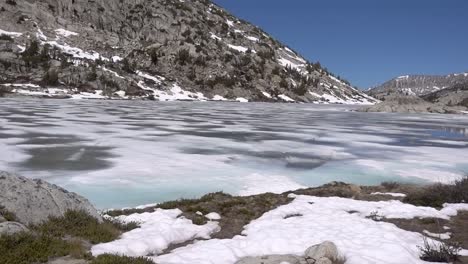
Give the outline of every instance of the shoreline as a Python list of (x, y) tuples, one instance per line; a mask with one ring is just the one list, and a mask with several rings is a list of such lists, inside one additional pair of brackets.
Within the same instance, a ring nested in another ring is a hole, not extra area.
[[(257, 236), (266, 236), (290, 242), (294, 247), (286, 246), (282, 249), (255, 247), (238, 256), (252, 257), (262, 255), (268, 258), (270, 254), (289, 254), (282, 257), (300, 257), (304, 248), (327, 241), (335, 243), (341, 256), (349, 263), (357, 263), (354, 255), (348, 255), (356, 249), (343, 247), (343, 241), (366, 244), (352, 236), (344, 235), (335, 236), (332, 228), (340, 228), (341, 232), (348, 232), (342, 222), (350, 221), (356, 224), (364, 224), (360, 230), (365, 237), (373, 232), (389, 232), (386, 236), (400, 233), (405, 236), (412, 236), (414, 240), (403, 240), (392, 246), (405, 247), (411, 246), (411, 258), (417, 256), (418, 248), (427, 238), (434, 243), (460, 242), (463, 249), (468, 247), (468, 204), (456, 204), (465, 201), (467, 195), (466, 186), (468, 182), (467, 178), (452, 185), (422, 185), (387, 182), (377, 186), (361, 186), (339, 182), (334, 182), (317, 187), (289, 191), (279, 194), (268, 193), (248, 196), (234, 196), (220, 192), (207, 194), (197, 199), (181, 199), (138, 208), (105, 211), (101, 212), (104, 222), (100, 224), (91, 218), (82, 216), (79, 212), (66, 211), (64, 218), (54, 218), (36, 226), (30, 225), (23, 226), (27, 232), (37, 233), (46, 230), (53, 232), (74, 219), (81, 219), (83, 227), (76, 231), (72, 226), (58, 233), (76, 232), (70, 234), (87, 246), (80, 246), (81, 258), (71, 255), (72, 259), (78, 259), (80, 264), (100, 264), (99, 259), (113, 257), (105, 254), (112, 254), (148, 258), (157, 263), (194, 263), (190, 256), (196, 251), (219, 246), (221, 242), (236, 248), (239, 243), (259, 243)], [(83, 236), (82, 232), (90, 228), (98, 233), (108, 229), (105, 225), (112, 225), (113, 235), (106, 239)], [(241, 258), (231, 262), (226, 252), (211, 256), (220, 263), (243, 263)], [(47, 186), (67, 195), (76, 195), (53, 185), (49, 185), (43, 181), (30, 181), (43, 186)], [(54, 256), (48, 263), (62, 263), (71, 256)], [(297, 241), (287, 239), (289, 232), (299, 232)], [(467, 261), (468, 252), (462, 249), (460, 258)], [(210, 251), (201, 254), (202, 259), (215, 253)], [(0, 179), (0, 189), (4, 180), (11, 176), (3, 175)], [(318, 228), (316, 235), (303, 235)], [(135, 259), (131, 259), (130, 263), (140, 263)], [(90, 252), (92, 256), (82, 258)], [(397, 243), (395, 239), (387, 243)], [(4, 208), (0, 214), (5, 215)], [(184, 260), (179, 258), (185, 254)], [(367, 254), (362, 250), (363, 257)]]

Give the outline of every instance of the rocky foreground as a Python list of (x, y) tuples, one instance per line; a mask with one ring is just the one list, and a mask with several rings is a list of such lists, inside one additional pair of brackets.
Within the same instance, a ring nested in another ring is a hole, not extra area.
[[(462, 203), (468, 200), (468, 180), (462, 180), (453, 185), (418, 186), (387, 183), (377, 186), (359, 186), (336, 182), (319, 187), (288, 192), (281, 194), (264, 194), (245, 197), (237, 197), (222, 193), (209, 194), (199, 199), (171, 201), (149, 207), (109, 211), (99, 214), (85, 198), (40, 180), (32, 180), (1, 172), (0, 180), (0, 263), (40, 263), (71, 264), (134, 263), (141, 264), (156, 263), (181, 264), (186, 263), (289, 264), (388, 263), (425, 263), (429, 261), (451, 262), (457, 260), (467, 262), (468, 251), (461, 249), (468, 247), (468, 204)], [(445, 253), (439, 255), (442, 248)]]

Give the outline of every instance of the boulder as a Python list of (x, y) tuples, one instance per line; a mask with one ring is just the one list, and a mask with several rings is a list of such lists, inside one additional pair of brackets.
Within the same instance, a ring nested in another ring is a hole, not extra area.
[(0, 236), (5, 235), (11, 235), (17, 233), (24, 232), (28, 232), (29, 230), (27, 227), (20, 223), (14, 222), (4, 222), (0, 223)]
[[(330, 260), (339, 259), (338, 250), (334, 243), (329, 241), (324, 241), (326, 242), (309, 247), (305, 252), (305, 258), (307, 259), (308, 263), (315, 264), (319, 263), (326, 264), (328, 260), (320, 260), (323, 258)], [(322, 262), (317, 262), (320, 261)]]
[(0, 216), (0, 223), (2, 223), (6, 221), (6, 220), (1, 214)]
[(284, 263), (295, 264), (301, 264), (301, 258), (297, 256), (293, 255), (267, 255), (269, 256), (255, 257), (247, 257), (243, 258), (236, 262), (236, 264), (280, 264)]
[(333, 264), (333, 263), (330, 259), (326, 258), (320, 258), (320, 259), (314, 262), (313, 264)]
[(84, 211), (101, 221), (102, 219), (98, 212), (87, 199), (77, 194), (68, 191), (55, 185), (48, 183), (42, 180), (33, 180), (5, 172), (0, 172), (0, 206), (4, 207), (7, 211), (14, 213), (17, 221), (25, 225), (34, 224), (38, 224), (47, 220), (50, 216), (59, 217), (64, 215), (68, 210), (80, 211)]

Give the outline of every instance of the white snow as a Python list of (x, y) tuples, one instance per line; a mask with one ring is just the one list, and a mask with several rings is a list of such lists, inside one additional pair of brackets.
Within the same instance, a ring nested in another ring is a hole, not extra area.
[(397, 193), (385, 192), (386, 193), (380, 192), (374, 192), (370, 194), (373, 195), (384, 195), (396, 197), (406, 197), (406, 194), (401, 193)]
[(65, 37), (76, 36), (80, 35), (78, 33), (63, 29), (58, 29), (54, 31), (59, 35)]
[[(170, 253), (153, 258), (157, 263), (166, 264), (233, 264), (242, 257), (251, 256), (259, 256), (271, 254), (291, 254), (302, 255), (309, 246), (327, 241), (331, 241), (336, 244), (341, 255), (345, 256), (347, 264), (399, 264), (406, 263), (419, 264), (428, 263), (419, 259), (420, 252), (418, 247), (424, 244), (424, 236), (418, 233), (403, 230), (390, 223), (374, 221), (365, 217), (372, 212), (379, 211), (382, 216), (399, 218), (426, 217), (449, 217), (434, 209), (403, 204), (397, 201), (383, 202), (369, 202), (333, 197), (325, 198), (306, 196), (290, 196), (296, 198), (293, 202), (266, 213), (246, 226), (241, 236), (237, 236), (232, 239), (215, 239), (204, 241), (199, 241), (191, 245), (177, 249)], [(296, 217), (285, 217), (292, 215), (300, 215)], [(437, 242), (429, 239), (432, 244)], [(358, 213), (349, 213), (356, 210)]]
[(429, 236), (434, 238), (438, 238), (444, 240), (450, 239), (452, 234), (453, 233), (448, 232), (439, 234), (440, 233), (432, 233), (426, 230), (424, 230), (423, 233)]
[(211, 221), (206, 224), (201, 226), (193, 224), (192, 221), (183, 217), (178, 217), (183, 213), (178, 209), (166, 210), (158, 209), (152, 213), (132, 214), (134, 215), (116, 217), (115, 220), (125, 223), (134, 222), (140, 223), (140, 228), (135, 229), (125, 233), (118, 240), (107, 243), (99, 244), (92, 247), (91, 251), (94, 256), (108, 253), (131, 256), (145, 256), (149, 254), (159, 254), (171, 244), (180, 243), (197, 238), (209, 239), (212, 233), (219, 231), (219, 227), (218, 222)]
[(246, 38), (254, 42), (258, 42), (259, 40), (259, 38), (251, 36), (245, 36)]
[(211, 32), (210, 31), (211, 36), (209, 36), (213, 39), (220, 40), (222, 40), (222, 38), (218, 36)]
[(114, 62), (119, 62), (123, 60), (123, 58), (119, 56), (114, 56), (111, 58), (112, 62), (116, 63)]
[(228, 101), (228, 99), (224, 97), (219, 95), (215, 95), (211, 100), (216, 101)]
[(16, 32), (7, 31), (0, 29), (0, 35), (5, 35), (13, 37), (18, 37), (22, 35), (24, 33)]
[(208, 219), (212, 221), (215, 220), (220, 220), (221, 218), (221, 217), (218, 213), (214, 212), (210, 213), (204, 216)]
[(245, 103), (249, 102), (247, 99), (240, 97), (235, 99), (237, 100), (236, 101), (243, 103)]
[(248, 52), (246, 51), (250, 49), (242, 46), (238, 46), (230, 44), (228, 44), (229, 48), (236, 50), (243, 53)]
[(292, 61), (285, 58), (279, 58), (278, 61), (283, 67), (290, 67), (300, 72), (302, 72), (305, 65), (303, 64), (296, 63)]
[(139, 71), (135, 72), (140, 76), (146, 79), (153, 81), (157, 84), (161, 84), (165, 79), (164, 77), (160, 76), (153, 76), (149, 74)]
[(20, 50), (21, 53), (25, 51), (26, 49), (26, 47), (21, 45), (17, 45), (17, 46)]
[(45, 41), (47, 42), (43, 42), (43, 44), (48, 44), (56, 47), (63, 51), (63, 52), (72, 56), (75, 58), (82, 59), (96, 60), (101, 59), (105, 61), (106, 61), (110, 60), (104, 57), (103, 57), (98, 53), (94, 51), (88, 52), (76, 47), (73, 47), (66, 44), (60, 44), (56, 41)]
[(0, 85), (10, 87), (21, 87), (36, 88), (40, 88), (40, 86), (33, 84), (17, 84), (8, 83), (4, 84), (0, 84)]
[(291, 98), (283, 94), (279, 95), (278, 97), (287, 102), (294, 102), (296, 101)]
[(271, 94), (267, 93), (269, 92), (262, 91), (262, 93), (265, 97), (270, 98), (272, 98)]
[(226, 23), (231, 27), (235, 26), (234, 25), (234, 22), (228, 19), (227, 18)]
[(125, 79), (124, 77), (120, 75), (116, 72), (112, 70), (105, 68), (107, 67), (102, 67), (103, 70), (107, 72), (111, 73), (116, 77), (121, 79)]

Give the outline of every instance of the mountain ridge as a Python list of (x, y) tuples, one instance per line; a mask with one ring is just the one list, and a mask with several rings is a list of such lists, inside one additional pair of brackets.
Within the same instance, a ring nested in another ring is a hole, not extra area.
[(378, 99), (383, 100), (388, 96), (403, 95), (422, 96), (448, 88), (458, 84), (468, 82), (468, 73), (462, 72), (464, 73), (456, 73), (445, 75), (427, 75), (421, 74), (405, 75), (394, 78), (380, 85), (371, 88), (366, 91), (366, 93)]
[(160, 100), (220, 100), (364, 104), (375, 103), (376, 101), (332, 74), (318, 63), (311, 63), (294, 51), (278, 41), (256, 26), (235, 17), (211, 1), (198, 0), (187, 1), (171, 0), (146, 1), (142, 0), (123, 1), (85, 0), (47, 0), (43, 1), (11, 0), (0, 6), (0, 69), (5, 73), (0, 79), (3, 89), (9, 92), (47, 96), (54, 95), (77, 98), (142, 98)]

